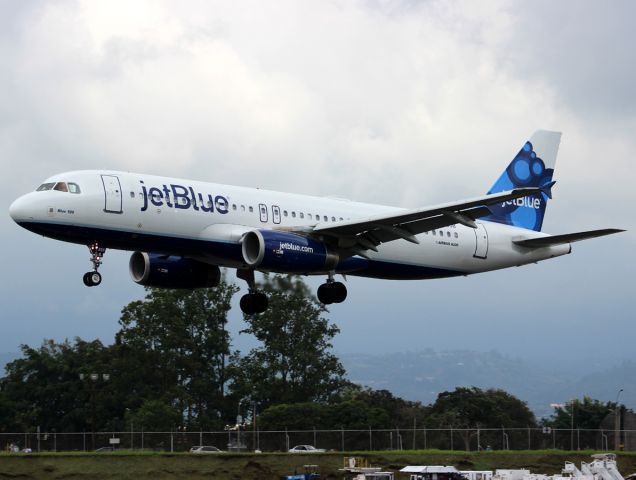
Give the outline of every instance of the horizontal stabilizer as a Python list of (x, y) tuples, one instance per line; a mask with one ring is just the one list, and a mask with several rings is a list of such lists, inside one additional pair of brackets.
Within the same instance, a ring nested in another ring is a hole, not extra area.
[(602, 230), (597, 230), (558, 235), (526, 239), (528, 238), (523, 238), (513, 239), (513, 243), (517, 245), (529, 248), (539, 248), (570, 243), (622, 232), (625, 230), (617, 229), (600, 229)]

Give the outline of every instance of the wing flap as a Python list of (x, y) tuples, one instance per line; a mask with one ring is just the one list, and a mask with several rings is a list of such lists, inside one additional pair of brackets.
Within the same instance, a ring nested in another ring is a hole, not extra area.
[(590, 231), (580, 232), (535, 238), (523, 238), (513, 239), (514, 244), (528, 248), (540, 248), (557, 245), (565, 244), (608, 235), (618, 233), (625, 231), (620, 229), (602, 229)]

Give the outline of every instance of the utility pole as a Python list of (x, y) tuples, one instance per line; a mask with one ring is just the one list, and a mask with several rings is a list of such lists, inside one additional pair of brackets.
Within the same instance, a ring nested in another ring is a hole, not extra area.
[(621, 410), (620, 410), (618, 402), (620, 395), (623, 391), (622, 387), (618, 392), (616, 397), (614, 413), (614, 427), (615, 431), (614, 440), (614, 449), (619, 452), (620, 446), (620, 416)]

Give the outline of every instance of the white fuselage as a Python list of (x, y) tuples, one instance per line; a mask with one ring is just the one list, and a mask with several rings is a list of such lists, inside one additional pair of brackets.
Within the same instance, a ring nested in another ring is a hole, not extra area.
[[(71, 182), (79, 186), (79, 193), (49, 190), (31, 192), (17, 199), (11, 207), (11, 215), (17, 223), (30, 230), (57, 239), (86, 245), (95, 241), (107, 248), (134, 250), (183, 256), (224, 267), (246, 268), (241, 253), (241, 239), (246, 232), (257, 229), (294, 230), (364, 218), (374, 215), (398, 213), (403, 210), (399, 208), (226, 185), (115, 171), (76, 171), (53, 176), (45, 182)], [(420, 279), (464, 275), (531, 263), (569, 253), (571, 249), (569, 244), (530, 249), (515, 245), (512, 239), (546, 236), (544, 234), (497, 223), (478, 221), (476, 230), (459, 224), (417, 235), (418, 244), (397, 240), (381, 244), (376, 252), (366, 251), (367, 258), (355, 257), (353, 262), (339, 264), (333, 271), (368, 277), (398, 279)]]

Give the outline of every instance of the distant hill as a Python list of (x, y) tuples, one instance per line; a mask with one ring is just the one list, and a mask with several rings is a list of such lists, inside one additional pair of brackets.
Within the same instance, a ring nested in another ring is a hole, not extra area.
[(347, 371), (349, 380), (376, 389), (385, 389), (403, 398), (428, 404), (434, 402), (440, 392), (452, 390), (459, 386), (474, 386), (485, 389), (490, 388), (502, 389), (527, 402), (529, 407), (540, 417), (552, 415), (551, 403), (562, 403), (572, 398), (581, 398), (585, 395), (601, 400), (615, 400), (619, 388), (625, 388), (619, 400), (630, 408), (636, 406), (636, 391), (629, 391), (636, 374), (636, 362), (625, 362), (621, 365), (600, 371), (587, 371), (584, 376), (572, 374), (569, 368), (560, 369), (556, 364), (550, 368), (534, 365), (528, 361), (503, 355), (497, 352), (479, 352), (462, 350), (452, 351), (438, 351), (427, 349), (422, 351), (379, 355), (363, 354), (341, 354), (340, 358)]

